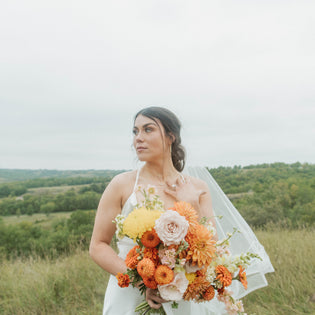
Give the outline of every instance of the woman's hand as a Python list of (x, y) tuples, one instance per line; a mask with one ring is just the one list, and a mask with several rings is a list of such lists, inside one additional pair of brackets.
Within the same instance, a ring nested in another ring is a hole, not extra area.
[(156, 288), (155, 290), (153, 289), (148, 288), (146, 289), (145, 298), (151, 308), (158, 309), (162, 306), (162, 303), (169, 302), (160, 297), (159, 292)]
[(198, 211), (200, 207), (200, 197), (205, 194), (206, 194), (206, 190), (202, 189), (197, 189), (186, 177), (184, 182), (181, 178), (178, 178), (175, 184), (171, 184), (167, 182), (167, 188), (163, 191), (167, 194), (171, 196), (178, 201), (184, 201), (190, 203), (194, 208), (194, 209)]

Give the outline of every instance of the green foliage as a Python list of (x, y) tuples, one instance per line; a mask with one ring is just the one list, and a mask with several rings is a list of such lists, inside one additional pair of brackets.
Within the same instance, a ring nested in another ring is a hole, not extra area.
[[(9, 192), (9, 196), (0, 199), (0, 215), (6, 216), (11, 215), (23, 216), (37, 213), (52, 214), (50, 213), (73, 212), (69, 219), (61, 219), (53, 223), (50, 228), (41, 226), (35, 222), (23, 223), (6, 226), (0, 219), (0, 257), (9, 257), (28, 256), (35, 253), (41, 256), (57, 257), (63, 254), (70, 254), (77, 245), (87, 249), (92, 231), (95, 211), (80, 211), (83, 210), (96, 209), (101, 195), (107, 184), (109, 177), (95, 177), (83, 176), (92, 173), (81, 171), (76, 174), (71, 171), (67, 173), (52, 171), (52, 178), (37, 178), (20, 182), (13, 182), (0, 185), (0, 190), (4, 196)], [(258, 227), (266, 226), (271, 222), (281, 224), (291, 228), (315, 226), (315, 165), (297, 163), (292, 164), (278, 163), (246, 166), (222, 167), (210, 170), (212, 174), (222, 188), (228, 195), (236, 207), (251, 226)], [(12, 193), (14, 188), (17, 193), (19, 187), (25, 187), (29, 188), (38, 185), (46, 186), (66, 183), (70, 184), (79, 183), (91, 183), (83, 186), (78, 191), (72, 188), (62, 193), (55, 194), (47, 192), (37, 195), (27, 193), (17, 199)], [(48, 174), (43, 171), (40, 175)], [(60, 177), (57, 175), (64, 174)]]
[(6, 216), (7, 215), (27, 214), (31, 215), (35, 213), (41, 213), (64, 212), (73, 211), (79, 209), (83, 210), (92, 209), (96, 209), (100, 198), (102, 194), (92, 191), (86, 191), (82, 193), (77, 193), (72, 189), (63, 193), (55, 195), (51, 194), (37, 195), (33, 195), (27, 194), (23, 196), (23, 200), (16, 199), (11, 197), (3, 198), (0, 203), (0, 215)]
[(314, 205), (315, 195), (315, 165), (304, 163), (305, 164), (297, 163), (289, 165), (283, 163), (279, 163), (245, 166), (247, 167), (220, 167), (216, 169), (211, 169), (210, 172), (219, 184), (225, 193), (229, 195), (233, 203), (248, 223), (252, 226), (262, 226), (270, 222), (286, 222), (287, 226), (296, 227), (303, 225), (310, 226), (315, 224), (315, 209)]
[(79, 247), (84, 249), (88, 248), (94, 223), (95, 211), (85, 211), (79, 210), (72, 213), (69, 219), (61, 219), (52, 223), (50, 228), (45, 228), (38, 225), (37, 223), (25, 222), (13, 225), (4, 225), (2, 221), (0, 221), (0, 240), (1, 248), (0, 252), (3, 257), (11, 258), (24, 257), (32, 255), (38, 255), (41, 257), (57, 257), (63, 254), (70, 254), (75, 248)]
[(46, 187), (53, 187), (67, 185), (71, 186), (78, 185), (83, 185), (90, 184), (90, 187), (82, 187), (82, 192), (89, 191), (94, 191), (100, 193), (102, 193), (112, 177), (121, 172), (121, 171), (106, 170), (102, 171), (93, 170), (85, 171), (66, 171), (44, 170), (16, 170), (0, 169), (0, 182), (3, 181), (7, 183), (0, 184), (0, 198), (18, 196), (25, 194), (29, 188)]
[(253, 188), (256, 187), (261, 191), (269, 188), (272, 183), (282, 180), (286, 181), (290, 179), (293, 180), (299, 179), (308, 183), (315, 185), (314, 178), (315, 180), (315, 165), (306, 163), (302, 164), (298, 162), (293, 164), (278, 163), (255, 165), (240, 167), (242, 166), (226, 167), (220, 167), (213, 169), (208, 169), (223, 190), (226, 194), (234, 193), (247, 192), (251, 190), (258, 192)]
[(8, 184), (0, 185), (0, 198), (6, 197), (11, 195), (12, 196), (18, 196), (23, 194), (26, 193), (27, 189), (27, 188), (25, 185), (21, 184), (17, 183), (19, 184)]
[(93, 191), (87, 191), (85, 192), (77, 195), (76, 200), (77, 209), (83, 209), (81, 210), (90, 209), (96, 208), (99, 202), (101, 194)]
[(56, 204), (53, 202), (48, 202), (46, 203), (41, 205), (40, 208), (40, 212), (48, 214), (55, 211), (56, 208)]

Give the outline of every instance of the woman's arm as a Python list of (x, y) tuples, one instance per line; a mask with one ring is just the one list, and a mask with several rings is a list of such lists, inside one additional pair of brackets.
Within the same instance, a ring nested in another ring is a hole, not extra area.
[(122, 204), (122, 188), (126, 181), (123, 181), (123, 175), (121, 174), (113, 178), (113, 179), (105, 190), (100, 200), (97, 211), (89, 251), (91, 257), (99, 266), (111, 274), (115, 275), (119, 272), (126, 272), (127, 269), (124, 260), (117, 255), (117, 254), (110, 246), (111, 241), (116, 229), (115, 224), (111, 221), (121, 212)]

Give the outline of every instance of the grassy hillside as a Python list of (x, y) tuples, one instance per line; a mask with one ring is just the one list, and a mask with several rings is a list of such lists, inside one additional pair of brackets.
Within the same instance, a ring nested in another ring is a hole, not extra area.
[(72, 212), (59, 212), (57, 213), (52, 213), (47, 216), (46, 214), (40, 213), (34, 214), (31, 216), (27, 215), (13, 216), (6, 216), (2, 217), (3, 223), (6, 225), (14, 225), (19, 224), (23, 222), (27, 222), (35, 224), (44, 227), (50, 227), (55, 223), (53, 222), (57, 221), (70, 218)]
[[(0, 215), (0, 255), (0, 314), (100, 314), (108, 275), (92, 262), (86, 250), (89, 242), (93, 226), (95, 211), (100, 197), (111, 177), (121, 171), (94, 171), (0, 170)], [(267, 276), (270, 286), (254, 292), (244, 298), (245, 308), (248, 314), (315, 314), (315, 229), (315, 165), (299, 162), (290, 165), (282, 163), (265, 164), (242, 167), (221, 167), (209, 170), (213, 176), (249, 224), (256, 229), (256, 234), (268, 252), (276, 272)], [(289, 229), (280, 229), (284, 225)]]
[[(5, 315), (14, 314), (18, 315), (31, 314), (100, 314), (108, 275), (97, 266), (89, 257), (86, 251), (77, 250), (74, 254), (68, 257), (61, 257), (57, 260), (38, 259), (33, 257), (25, 260), (6, 261), (1, 262), (0, 285), (0, 313)], [(256, 231), (257, 236), (269, 254), (276, 272), (267, 276), (269, 286), (254, 292), (243, 299), (248, 314), (270, 315), (291, 314), (299, 315), (306, 314), (315, 314), (315, 303), (311, 301), (311, 297), (315, 292), (314, 284), (315, 278), (315, 252), (314, 248), (315, 240), (315, 231), (297, 230), (293, 231), (272, 229), (268, 231)]]
[(33, 179), (54, 178), (60, 178), (83, 177), (102, 177), (113, 176), (113, 174), (122, 172), (122, 170), (61, 170), (39, 169), (34, 170), (30, 169), (0, 169), (0, 183), (17, 181), (21, 181)]
[(75, 192), (79, 192), (83, 187), (87, 187), (91, 185), (87, 184), (83, 184), (81, 185), (74, 185), (68, 186), (70, 185), (64, 185), (48, 187), (30, 188), (28, 189), (27, 194), (36, 195), (45, 195), (49, 194), (51, 195), (55, 195), (67, 192), (69, 190), (74, 190)]

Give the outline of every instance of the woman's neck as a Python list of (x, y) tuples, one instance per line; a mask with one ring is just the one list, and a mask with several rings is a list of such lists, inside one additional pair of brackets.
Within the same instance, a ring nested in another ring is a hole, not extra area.
[(153, 178), (154, 178), (160, 182), (164, 182), (170, 180), (171, 180), (177, 177), (179, 173), (175, 168), (171, 160), (169, 161), (165, 161), (165, 160), (159, 163), (155, 162), (146, 162), (144, 166), (142, 168), (142, 174), (145, 176), (149, 176)]

